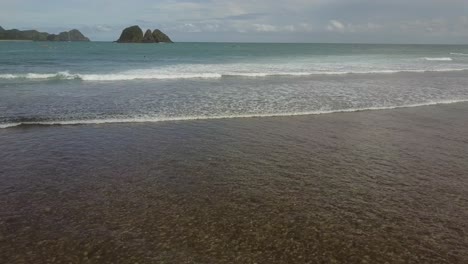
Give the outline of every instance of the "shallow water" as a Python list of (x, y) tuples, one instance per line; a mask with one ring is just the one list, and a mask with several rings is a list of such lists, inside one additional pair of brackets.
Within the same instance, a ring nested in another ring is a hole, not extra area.
[(113, 43), (53, 43), (39, 42), (17, 43), (0, 43), (0, 128), (10, 127), (23, 124), (53, 124), (151, 122), (166, 120), (176, 120), (236, 117), (296, 115), (402, 107), (468, 101), (468, 55), (468, 46), (454, 45), (376, 45), (354, 44), (243, 44), (221, 43), (178, 43), (171, 45), (129, 45)]
[(8, 263), (331, 263), (468, 263), (467, 221), (468, 217), (468, 164), (466, 156), (468, 152), (468, 103), (453, 104), (399, 109), (288, 117), (252, 118), (144, 123), (61, 126), (21, 126), (0, 130), (0, 259)]

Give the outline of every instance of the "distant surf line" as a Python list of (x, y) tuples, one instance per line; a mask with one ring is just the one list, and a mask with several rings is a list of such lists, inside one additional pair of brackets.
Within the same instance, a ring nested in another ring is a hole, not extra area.
[(429, 70), (423, 69), (419, 70), (415, 69), (401, 70), (386, 70), (364, 71), (321, 71), (299, 72), (243, 72), (205, 73), (165, 74), (151, 73), (143, 74), (123, 72), (121, 73), (95, 74), (75, 74), (67, 72), (49, 73), (37, 73), (15, 74), (0, 74), (0, 79), (14, 80), (18, 79), (43, 81), (46, 80), (70, 80), (93, 81), (101, 82), (112, 81), (152, 80), (197, 79), (217, 79), (225, 77), (248, 77), (252, 78), (280, 76), (316, 76), (366, 74), (386, 74), (409, 73), (451, 72), (467, 71), (468, 68), (456, 69), (433, 69)]
[(449, 57), (425, 57), (424, 59), (427, 61), (453, 61), (453, 59)]
[(381, 106), (371, 107), (355, 108), (331, 110), (321, 110), (302, 112), (276, 113), (241, 114), (233, 115), (203, 116), (162, 117), (151, 116), (139, 117), (117, 118), (89, 119), (61, 120), (16, 122), (0, 124), (0, 129), (10, 128), (22, 126), (56, 126), (79, 125), (119, 124), (126, 123), (146, 123), (169, 122), (184, 121), (207, 120), (232, 119), (245, 118), (279, 117), (296, 116), (317, 115), (339, 113), (345, 113), (369, 111), (399, 109), (426, 106), (441, 105), (468, 102), (468, 99), (461, 99), (459, 100), (452, 100), (430, 101), (429, 102), (395, 106)]

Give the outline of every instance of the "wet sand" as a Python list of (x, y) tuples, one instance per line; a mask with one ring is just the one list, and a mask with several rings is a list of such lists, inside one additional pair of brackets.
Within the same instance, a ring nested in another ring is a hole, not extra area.
[(62, 126), (25, 126), (0, 130), (0, 259), (2, 263), (468, 263), (468, 103), (363, 112), (287, 117), (125, 124)]

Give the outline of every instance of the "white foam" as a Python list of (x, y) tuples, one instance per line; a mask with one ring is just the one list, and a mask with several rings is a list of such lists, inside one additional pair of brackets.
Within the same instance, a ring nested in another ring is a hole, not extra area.
[(128, 73), (121, 73), (119, 74), (78, 74), (79, 78), (85, 81), (116, 81), (123, 80), (121, 81), (130, 80), (135, 80), (156, 79), (185, 79), (208, 78), (221, 78), (223, 75), (216, 73), (192, 73), (170, 74), (158, 74)]
[(468, 99), (463, 99), (459, 100), (451, 100), (431, 101), (420, 103), (404, 105), (388, 106), (381, 106), (357, 108), (330, 110), (321, 110), (302, 112), (270, 113), (247, 114), (208, 116), (210, 115), (200, 116), (165, 117), (145, 116), (141, 116), (130, 118), (110, 118), (106, 119), (72, 120), (42, 121), (34, 122), (8, 123), (0, 124), (0, 128), (9, 128), (24, 125), (75, 125), (98, 124), (125, 123), (149, 123), (160, 122), (179, 121), (202, 120), (224, 119), (245, 118), (275, 117), (296, 116), (343, 113), (379, 110), (387, 110), (403, 108), (408, 108), (424, 106), (439, 105), (468, 102)]
[(450, 55), (464, 56), (468, 56), (468, 54), (464, 53), (450, 53)]
[(468, 70), (468, 69), (454, 68), (448, 68), (444, 69), (432, 69), (428, 70), (420, 69), (413, 69), (391, 70), (371, 70), (367, 71), (363, 70), (359, 71), (360, 70), (352, 71), (322, 71), (300, 72), (275, 72), (263, 73), (259, 72), (245, 73), (234, 73), (222, 74), (222, 76), (227, 76), (236, 77), (234, 76), (243, 77), (257, 77), (280, 76), (300, 76), (323, 75), (340, 75), (363, 74), (385, 74), (408, 73), (415, 73), (438, 72), (453, 72), (464, 71)]
[(221, 74), (211, 73), (204, 73), (170, 74), (158, 74), (130, 73), (102, 74), (72, 74), (68, 72), (60, 72), (53, 74), (32, 73), (22, 74), (0, 74), (0, 79), (31, 79), (35, 80), (54, 79), (71, 80), (76, 79), (80, 79), (84, 81), (118, 81), (146, 79), (183, 79), (206, 78), (222, 78)]
[(230, 72), (222, 74), (222, 76), (239, 77), (259, 77), (278, 76), (304, 76), (316, 74), (322, 74), (319, 72), (248, 72), (250, 73), (242, 72)]
[(71, 74), (67, 71), (63, 71), (65, 72), (49, 73), (36, 73), (16, 74), (0, 74), (0, 79), (52, 79), (76, 79), (80, 78), (79, 74)]
[(441, 57), (435, 58), (427, 57), (423, 59), (426, 59), (424, 60), (431, 61), (452, 61), (453, 59), (449, 57)]
[(13, 79), (18, 78), (18, 76), (13, 74), (0, 74), (0, 79)]
[(209, 79), (227, 77), (250, 77), (287, 76), (299, 76), (322, 75), (336, 75), (359, 74), (384, 74), (407, 73), (441, 72), (462, 71), (468, 70), (468, 68), (448, 68), (446, 69), (412, 69), (390, 70), (368, 70), (340, 71), (308, 71), (300, 72), (280, 71), (258, 72), (209, 72), (179, 72), (175, 70), (173, 72), (152, 70), (135, 70), (117, 73), (97, 74), (75, 74), (67, 71), (55, 73), (37, 73), (15, 74), (0, 74), (0, 79), (20, 79), (43, 80), (71, 80), (94, 81), (120, 81), (143, 80), (190, 79)]
[(21, 125), (21, 123), (3, 123), (5, 124), (0, 124), (0, 129), (5, 128), (13, 127)]

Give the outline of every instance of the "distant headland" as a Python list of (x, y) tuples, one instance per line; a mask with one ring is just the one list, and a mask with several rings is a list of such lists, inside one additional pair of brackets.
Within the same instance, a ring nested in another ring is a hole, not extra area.
[(120, 37), (116, 42), (121, 43), (173, 43), (173, 41), (164, 33), (158, 29), (155, 29), (152, 33), (149, 28), (144, 34), (140, 27), (135, 25), (124, 29)]
[(71, 30), (67, 32), (62, 32), (58, 34), (50, 34), (46, 32), (40, 32), (36, 30), (26, 30), (22, 31), (17, 29), (5, 30), (0, 25), (0, 40), (10, 40), (33, 41), (77, 41), (88, 42), (91, 40), (84, 36), (79, 30), (75, 29)]

